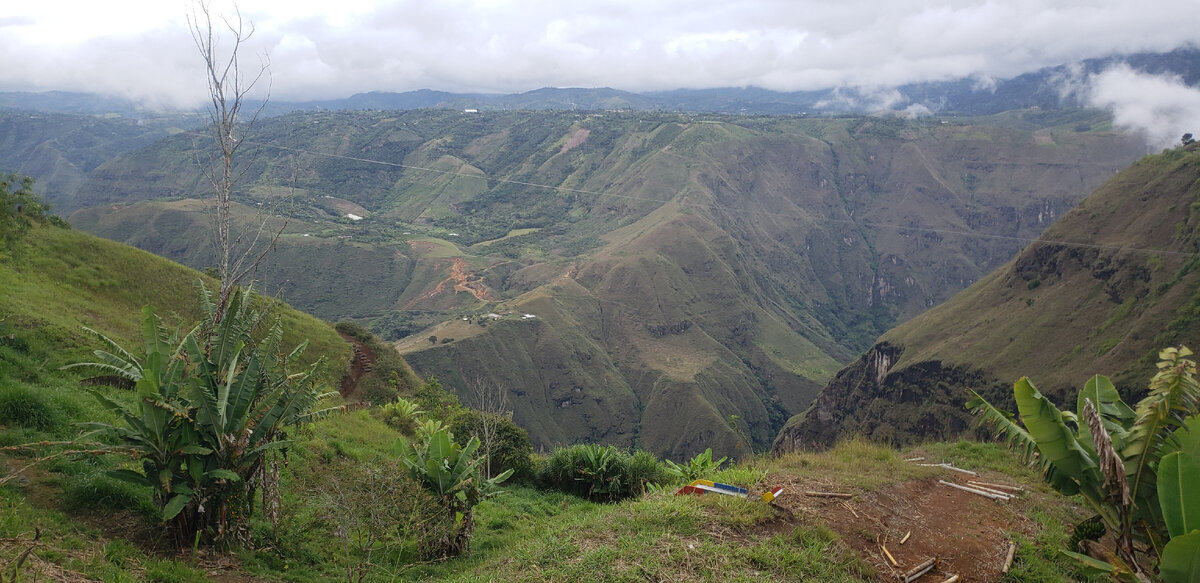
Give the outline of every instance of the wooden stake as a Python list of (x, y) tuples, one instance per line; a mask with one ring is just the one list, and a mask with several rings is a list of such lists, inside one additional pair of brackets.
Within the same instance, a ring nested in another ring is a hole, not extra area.
[(948, 578), (943, 581), (942, 583), (958, 583), (960, 580), (960, 575), (956, 574), (954, 574)]
[(825, 497), (842, 498), (847, 499), (853, 497), (853, 494), (845, 493), (824, 492), (812, 491), (806, 491), (804, 495), (815, 497)]
[(899, 567), (899, 564), (893, 556), (884, 545), (880, 544), (880, 548), (884, 554), (894, 567)]
[(1015, 553), (1015, 542), (1010, 540), (1009, 544), (1005, 562), (1003, 566), (1002, 573), (1007, 574), (1009, 570), (1014, 559)]
[(899, 544), (903, 545), (909, 538), (911, 535), (911, 531), (908, 531), (902, 538), (899, 542)]
[(976, 494), (990, 499), (1007, 501), (1012, 497), (1005, 494), (997, 494), (958, 484), (949, 482), (943, 480), (939, 480), (939, 483), (958, 489)]
[(923, 562), (906, 573), (902, 577), (903, 583), (911, 583), (935, 567), (937, 563), (936, 556)]
[(922, 457), (916, 457), (912, 458), (906, 459), (903, 461), (909, 462), (913, 462), (922, 461), (926, 458)]

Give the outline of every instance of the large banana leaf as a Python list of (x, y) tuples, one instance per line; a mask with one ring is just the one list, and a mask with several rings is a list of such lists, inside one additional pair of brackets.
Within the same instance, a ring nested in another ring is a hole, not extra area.
[(1103, 498), (1098, 486), (1104, 481), (1099, 473), (1096, 460), (1079, 442), (1074, 431), (1064, 423), (1062, 413), (1034, 387), (1027, 377), (1023, 377), (1014, 384), (1014, 394), (1022, 421), (1041, 454), (1047, 480), (1066, 496), (1081, 493), (1090, 497)]
[(1200, 529), (1200, 417), (1193, 417), (1181, 428), (1175, 432), (1175, 438), (1179, 445), (1179, 450), (1163, 457), (1158, 468), (1157, 492), (1164, 519), (1170, 536), (1174, 538)]
[(1164, 548), (1159, 567), (1161, 577), (1164, 583), (1200, 583), (1200, 531), (1194, 531), (1188, 534), (1172, 538)]
[[(990, 426), (997, 430), (998, 435), (1004, 437), (1009, 446), (1019, 451), (1026, 462), (1032, 459), (1037, 450), (1037, 444), (1029, 434), (1017, 421), (1011, 413), (996, 408), (974, 390), (968, 388), (968, 392), (972, 397), (965, 405), (973, 413), (981, 417), (981, 423), (986, 426)], [(669, 467), (678, 467), (682, 473), (687, 474), (687, 468), (680, 466), (669, 460), (665, 460)], [(694, 476), (689, 479), (694, 479), (701, 476)]]
[[(1089, 400), (1093, 403), (1106, 430), (1115, 441), (1114, 445), (1118, 450), (1124, 434), (1132, 425), (1135, 419), (1135, 412), (1121, 398), (1115, 387), (1108, 377), (1101, 375), (1096, 375), (1087, 381), (1077, 398), (1077, 417), (1083, 420), (1085, 403)], [(1087, 423), (1079, 423), (1079, 442), (1089, 446), (1094, 442)]]

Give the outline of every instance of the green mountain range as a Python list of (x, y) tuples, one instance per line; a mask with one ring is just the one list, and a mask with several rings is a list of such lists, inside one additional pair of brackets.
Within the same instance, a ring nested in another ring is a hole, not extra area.
[[(518, 421), (539, 446), (599, 440), (682, 457), (710, 447), (723, 454), (767, 448), (787, 417), (803, 410), (835, 372), (886, 330), (943, 301), (1009, 259), (1021, 246), (1144, 149), (1136, 140), (1113, 130), (1106, 115), (1087, 110), (1028, 111), (983, 118), (907, 120), (893, 117), (773, 118), (624, 113), (390, 111), (295, 114), (260, 121), (238, 192), (244, 231), (265, 223), (283, 234), (257, 275), (265, 289), (324, 319), (359, 319), (392, 338), (418, 373), (438, 377), (464, 394), (472, 382), (506, 386)], [(203, 137), (183, 132), (102, 163), (75, 192), (46, 194), (80, 228), (202, 268), (214, 264), (203, 203)]]
[(1009, 262), (939, 306), (887, 332), (854, 363), (839, 372), (807, 411), (791, 419), (775, 443), (776, 450), (827, 446), (839, 437), (856, 433), (897, 443), (953, 437), (966, 431), (972, 422), (963, 407), (969, 387), (997, 402), (1011, 402), (1011, 382), (1028, 375), (1044, 394), (1059, 402), (1073, 395), (1093, 373), (1109, 375), (1128, 401), (1141, 398), (1160, 349), (1181, 344), (1196, 346), (1200, 300), (1200, 255), (1200, 150), (1195, 143), (1143, 158), (1107, 182)]

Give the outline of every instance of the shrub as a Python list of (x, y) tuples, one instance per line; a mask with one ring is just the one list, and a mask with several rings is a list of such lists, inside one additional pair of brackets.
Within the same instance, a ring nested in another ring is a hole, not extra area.
[(712, 450), (709, 448), (695, 456), (685, 464), (677, 464), (669, 460), (665, 460), (667, 473), (677, 481), (689, 482), (699, 479), (708, 479), (728, 459), (724, 456), (715, 462), (712, 458)]
[(390, 427), (407, 436), (411, 436), (415, 433), (420, 416), (423, 412), (416, 403), (399, 397), (395, 402), (382, 405), (379, 409), (380, 419)]
[(455, 395), (445, 390), (439, 381), (431, 376), (427, 381), (416, 388), (413, 400), (430, 416), (445, 421), (452, 420), (463, 408), (458, 399)]
[(42, 431), (53, 431), (64, 423), (61, 408), (50, 402), (49, 398), (43, 393), (37, 392), (26, 386), (7, 382), (0, 383), (0, 424), (21, 426)]
[(603, 446), (595, 444), (582, 444), (554, 450), (551, 456), (543, 461), (538, 470), (538, 481), (542, 486), (557, 489), (596, 501), (609, 502), (644, 493), (648, 485), (665, 476), (665, 471), (651, 453), (642, 451), (631, 454), (612, 446)]
[[(410, 443), (400, 438), (401, 460), (408, 469), (410, 476), (418, 482), (435, 498), (443, 519), (435, 530), (418, 533), (418, 552), (421, 559), (425, 560), (462, 555), (470, 550), (470, 539), (474, 529), (473, 509), (477, 504), (498, 492), (498, 486), (512, 474), (509, 470), (490, 479), (481, 478), (478, 466), (481, 460), (473, 455), (480, 444), (477, 438), (472, 438), (463, 446), (453, 442), (449, 433), (443, 430), (428, 435), (423, 440)], [(448, 531), (440, 525), (452, 522), (453, 528)]]
[(139, 399), (133, 409), (92, 390), (105, 408), (124, 421), (119, 425), (95, 422), (88, 425), (98, 433), (136, 451), (141, 467), (112, 471), (111, 476), (151, 489), (162, 520), (168, 523), (178, 545), (194, 544), (196, 540), (231, 541), (246, 537), (256, 488), (274, 488), (258, 478), (269, 453), (288, 445), (287, 429), (311, 422), (330, 411), (315, 409), (324, 396), (314, 372), (323, 364), (320, 360), (306, 368), (298, 367), (304, 344), (288, 353), (282, 347), (283, 329), (279, 317), (271, 318), (247, 286), (231, 296), (223, 319), (217, 320), (218, 307), (200, 280), (196, 285), (205, 316), (203, 322), (181, 338), (165, 328), (151, 306), (143, 307), (142, 324), (145, 357), (137, 358), (103, 335), (97, 334), (111, 352), (95, 351), (101, 362), (79, 364), (134, 382)]
[(497, 475), (507, 470), (512, 470), (513, 477), (518, 480), (527, 481), (532, 477), (532, 461), (533, 449), (526, 431), (506, 416), (472, 410), (462, 410), (451, 422), (449, 426), (452, 433), (460, 439), (478, 438), (481, 443), (479, 454), (485, 459), (487, 476)]

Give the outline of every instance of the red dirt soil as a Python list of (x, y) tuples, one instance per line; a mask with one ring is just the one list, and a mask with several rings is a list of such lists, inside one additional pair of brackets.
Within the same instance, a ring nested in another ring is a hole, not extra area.
[[(1031, 537), (1034, 525), (1022, 512), (1025, 505), (1020, 498), (1005, 502), (992, 500), (938, 483), (938, 479), (965, 485), (967, 480), (947, 470), (946, 475), (884, 487), (877, 491), (857, 493), (849, 500), (806, 496), (805, 491), (848, 491), (814, 478), (780, 477), (766, 480), (772, 485), (786, 488), (773, 504), (792, 512), (797, 519), (807, 516), (827, 525), (876, 569), (879, 581), (895, 581), (903, 574), (932, 556), (939, 560), (938, 568), (916, 580), (921, 583), (943, 581), (955, 574), (961, 575), (961, 581), (982, 582), (1000, 581), (1010, 539), (1006, 532), (1016, 531)], [(894, 568), (883, 555), (880, 544), (886, 547), (900, 565)], [(899, 542), (909, 531), (911, 535), (903, 545)], [(1012, 480), (996, 479), (1003, 483)]]
[[(493, 292), (475, 272), (467, 270), (467, 262), (461, 257), (452, 258), (449, 268), (450, 272), (448, 277), (440, 282), (431, 290), (413, 299), (405, 305), (404, 309), (410, 308), (419, 302), (436, 296), (446, 291), (447, 284), (453, 284), (453, 292), (469, 292), (479, 301), (493, 302), (498, 300)], [(441, 269), (441, 263), (435, 265), (435, 269)], [(415, 246), (417, 242), (409, 242)]]

